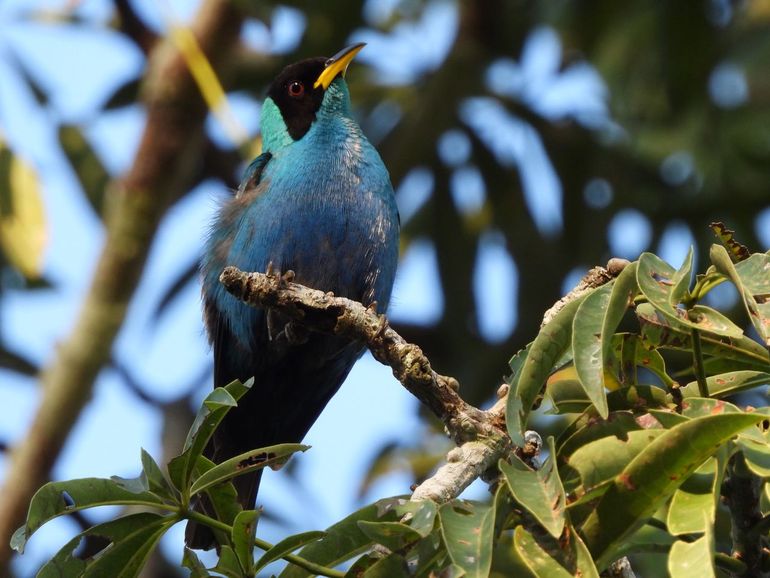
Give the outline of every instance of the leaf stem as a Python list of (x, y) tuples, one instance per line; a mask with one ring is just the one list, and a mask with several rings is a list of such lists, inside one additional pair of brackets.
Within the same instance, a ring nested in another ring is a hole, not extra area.
[[(281, 557), (287, 561), (317, 575), (333, 578), (344, 578), (345, 573), (322, 565), (317, 564), (309, 560), (293, 554), (287, 554)], [(232, 533), (232, 526), (218, 520), (196, 511), (191, 510), (186, 513), (187, 518), (215, 529), (225, 532), (230, 536)], [(257, 547), (265, 551), (270, 550), (274, 545), (256, 537), (254, 542)]]
[(715, 565), (720, 568), (732, 574), (733, 575), (740, 576), (744, 575), (747, 570), (747, 566), (741, 561), (727, 554), (720, 552), (716, 552), (714, 558)]
[(705, 398), (709, 397), (708, 389), (703, 362), (703, 356), (700, 332), (697, 328), (692, 328), (691, 332), (693, 351), (693, 365), (700, 395)]

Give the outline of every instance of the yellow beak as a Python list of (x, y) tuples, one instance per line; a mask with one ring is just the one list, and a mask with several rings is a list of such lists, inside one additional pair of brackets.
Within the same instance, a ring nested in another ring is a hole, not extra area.
[(358, 43), (343, 49), (326, 61), (326, 66), (314, 84), (313, 89), (317, 88), (321, 85), (325, 91), (339, 73), (344, 77), (347, 68), (349, 64), (357, 54), (365, 45), (365, 43)]

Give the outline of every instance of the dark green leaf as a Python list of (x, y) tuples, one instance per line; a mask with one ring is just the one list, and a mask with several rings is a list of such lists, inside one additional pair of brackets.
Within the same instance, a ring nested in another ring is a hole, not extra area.
[(423, 537), (427, 536), (433, 531), (438, 508), (437, 504), (430, 500), (426, 500), (414, 501), (408, 500), (404, 503), (396, 506), (396, 511), (402, 518), (402, 523), (408, 523), (409, 527), (417, 532)]
[[(386, 509), (381, 519), (379, 515), (380, 511), (377, 503), (367, 506), (355, 512), (326, 530), (326, 535), (322, 539), (307, 545), (299, 552), (299, 556), (328, 567), (333, 567), (361, 553), (371, 546), (372, 540), (362, 532), (358, 525), (360, 520), (375, 521), (396, 521), (396, 511), (392, 508)], [(307, 570), (290, 564), (280, 574), (280, 578), (303, 578), (311, 575)]]
[[(38, 578), (59, 578), (63, 576), (77, 576), (97, 578), (107, 576), (118, 578), (131, 578), (139, 575), (147, 558), (161, 537), (177, 521), (172, 517), (146, 513), (139, 513), (130, 515), (102, 524), (97, 525), (80, 534), (65, 545), (38, 573)], [(82, 539), (87, 536), (104, 541), (104, 547), (93, 557), (85, 559), (79, 558), (76, 553)]]
[[(770, 373), (747, 370), (729, 372), (710, 376), (706, 378), (709, 395), (715, 397), (725, 397), (743, 391), (749, 390), (759, 386), (765, 386), (770, 385)], [(697, 382), (693, 381), (680, 389), (683, 397), (696, 397), (700, 395)]]
[[(666, 432), (662, 429), (642, 429), (615, 436), (607, 436), (579, 447), (567, 458), (567, 462), (559, 467), (564, 487), (570, 499), (570, 507), (597, 497), (608, 490), (617, 476), (646, 448)], [(559, 461), (563, 459), (560, 454)]]
[(487, 578), (491, 566), (493, 542), (492, 535), (494, 527), (494, 508), (488, 505), (467, 501), (454, 500), (439, 507), (439, 516), (441, 531), (446, 549), (453, 563), (463, 569), (467, 578)]
[(694, 534), (701, 534), (714, 525), (727, 456), (726, 447), (723, 446), (717, 454), (702, 464), (673, 494), (668, 510), (666, 524), (670, 533), (675, 535)]
[(358, 525), (362, 532), (369, 537), (372, 541), (382, 545), (392, 551), (400, 550), (416, 542), (422, 537), (419, 532), (407, 525), (399, 522), (381, 522), (359, 521)]
[[(713, 336), (705, 333), (700, 336), (704, 355), (714, 357), (719, 363), (728, 367), (719, 371), (709, 365), (713, 360), (706, 359), (706, 364), (711, 372), (715, 373), (740, 369), (750, 369), (762, 371), (770, 371), (770, 356), (767, 350), (758, 343), (744, 335), (736, 337), (727, 337)], [(690, 331), (675, 323), (669, 323), (668, 318), (658, 315), (650, 304), (642, 303), (637, 306), (636, 313), (642, 327), (642, 338), (656, 348), (664, 348), (692, 352), (692, 341)]]
[[(524, 445), (523, 430), (526, 426), (529, 413), (555, 364), (571, 344), (572, 323), (575, 313), (586, 296), (582, 296), (564, 306), (548, 324), (542, 328), (532, 344), (529, 352), (521, 368), (521, 372), (515, 388), (511, 389), (508, 398), (508, 404), (521, 403), (521, 407), (516, 410), (519, 417), (516, 421), (521, 428), (513, 432), (509, 426), (509, 434), (516, 445)], [(507, 414), (511, 414), (515, 411), (507, 409)]]
[(627, 333), (621, 333), (613, 336), (612, 345), (615, 354), (616, 362), (620, 363), (617, 371), (623, 384), (630, 385), (638, 384), (638, 368), (646, 369), (654, 374), (667, 386), (673, 385), (673, 380), (667, 375), (664, 359), (657, 350), (650, 348), (648, 343), (644, 342), (639, 335)]
[(243, 578), (243, 572), (237, 556), (231, 547), (225, 545), (220, 548), (218, 561), (216, 565), (212, 570), (229, 578)]
[(706, 332), (729, 337), (739, 337), (743, 334), (742, 330), (726, 317), (714, 310), (704, 306), (696, 305), (688, 311), (679, 306), (684, 296), (685, 278), (689, 284), (690, 261), (686, 261), (682, 268), (678, 271), (651, 253), (643, 253), (638, 262), (637, 279), (641, 291), (655, 310), (667, 318), (671, 324), (689, 329), (693, 328)]
[(738, 446), (744, 454), (746, 464), (750, 471), (761, 478), (770, 479), (770, 446), (765, 439), (759, 440), (750, 438), (746, 436), (740, 436), (737, 441)]
[(273, 446), (252, 450), (229, 459), (215, 466), (199, 476), (193, 483), (190, 489), (191, 495), (204, 491), (213, 486), (241, 475), (267, 467), (283, 463), (294, 453), (306, 451), (310, 446), (299, 444), (281, 444)]
[(410, 574), (405, 559), (400, 554), (392, 553), (383, 558), (379, 559), (361, 574), (355, 574), (350, 576), (365, 578), (409, 578)]
[(576, 312), (573, 322), (572, 335), (572, 345), (575, 368), (580, 381), (588, 396), (602, 417), (606, 417), (608, 412), (605, 388), (610, 386), (605, 383), (605, 373), (609, 370), (611, 362), (612, 337), (631, 301), (638, 291), (636, 279), (637, 263), (632, 263), (623, 270), (616, 280), (601, 287), (587, 296)]
[(770, 347), (770, 256), (763, 254), (754, 254), (748, 259), (739, 263), (740, 269), (734, 264), (725, 248), (719, 245), (712, 245), (710, 252), (711, 260), (718, 271), (730, 279), (737, 288), (752, 324), (766, 347)]
[(568, 460), (573, 453), (582, 447), (597, 440), (611, 436), (622, 440), (627, 437), (628, 432), (644, 429), (637, 421), (633, 413), (627, 410), (610, 413), (607, 419), (601, 419), (592, 412), (587, 412), (582, 415), (563, 431), (557, 442), (557, 455), (560, 461)]
[(290, 536), (282, 540), (266, 551), (256, 563), (254, 569), (257, 572), (266, 565), (285, 556), (306, 545), (319, 540), (326, 536), (326, 532), (320, 531), (310, 531)]
[(522, 526), (517, 526), (514, 532), (514, 547), (522, 563), (524, 563), (531, 574), (539, 578), (574, 578), (574, 574), (568, 571), (542, 547), (526, 529)]
[(47, 483), (35, 493), (30, 504), (25, 525), (16, 531), (11, 541), (11, 547), (21, 553), (28, 538), (41, 526), (48, 521), (58, 516), (93, 507), (108, 505), (131, 505), (157, 507), (164, 504), (156, 495), (146, 491), (138, 492), (127, 490), (116, 480), (97, 478), (80, 479)]
[(554, 538), (558, 538), (564, 529), (565, 519), (565, 496), (561, 481), (554, 464), (556, 455), (553, 438), (549, 436), (548, 441), (550, 456), (540, 470), (533, 470), (516, 456), (512, 455), (510, 464), (500, 459), (499, 467), (516, 502), (533, 516)]
[(194, 551), (189, 548), (185, 547), (181, 566), (190, 570), (190, 578), (208, 578), (211, 576), (207, 569), (197, 556)]
[(128, 80), (119, 86), (106, 101), (104, 105), (104, 110), (112, 110), (132, 104), (137, 103), (139, 94), (140, 83), (140, 79), (137, 77)]
[(101, 216), (104, 209), (104, 199), (111, 177), (93, 148), (85, 137), (80, 127), (72, 125), (61, 125), (59, 129), (59, 139), (61, 146), (75, 173), (85, 196), (97, 215)]
[(176, 494), (173, 487), (169, 482), (158, 465), (146, 451), (142, 448), (141, 453), (141, 460), (143, 468), (143, 474), (147, 481), (149, 487), (149, 491), (157, 495), (162, 498), (169, 500), (176, 500)]
[(727, 413), (696, 418), (675, 426), (652, 441), (635, 457), (613, 481), (581, 528), (581, 533), (600, 569), (605, 567), (615, 556), (622, 541), (645, 522), (672, 494), (690, 474), (694, 471), (723, 444), (742, 430), (751, 427), (764, 417), (750, 414), (731, 414)]
[(238, 381), (234, 381), (223, 388), (216, 388), (204, 400), (188, 433), (184, 446), (182, 454), (172, 459), (168, 466), (169, 474), (172, 482), (178, 490), (184, 494), (188, 492), (193, 471), (197, 462), (214, 431), (226, 414), (249, 389), (253, 383), (253, 378), (242, 384)]
[(258, 519), (261, 512), (254, 510), (246, 510), (238, 513), (232, 525), (232, 543), (234, 551), (244, 572), (249, 576), (254, 573), (254, 562), (253, 553)]

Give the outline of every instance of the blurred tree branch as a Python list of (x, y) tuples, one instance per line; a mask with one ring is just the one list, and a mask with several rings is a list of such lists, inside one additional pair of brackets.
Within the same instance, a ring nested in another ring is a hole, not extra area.
[[(0, 498), (0, 540), (7, 545), (13, 531), (22, 523), (31, 496), (45, 481), (83, 407), (91, 397), (94, 382), (100, 370), (109, 360), (113, 342), (124, 320), (129, 303), (140, 279), (149, 250), (160, 220), (171, 203), (185, 192), (196, 175), (203, 152), (203, 127), (207, 110), (181, 56), (166, 39), (154, 46), (142, 88), (142, 100), (147, 110), (146, 126), (133, 165), (124, 178), (112, 184), (106, 218), (106, 239), (89, 292), (71, 334), (61, 345), (41, 376), (43, 397), (26, 437), (14, 450)], [(206, 0), (191, 27), (204, 52), (219, 71), (238, 42), (242, 18), (227, 0)], [(0, 547), (0, 574), (7, 575), (11, 550)]]

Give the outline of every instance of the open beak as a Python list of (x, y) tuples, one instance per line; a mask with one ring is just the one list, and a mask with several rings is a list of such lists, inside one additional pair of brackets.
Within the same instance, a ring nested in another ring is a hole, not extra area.
[(313, 89), (317, 88), (321, 85), (325, 91), (335, 78), (340, 74), (344, 77), (347, 68), (349, 64), (357, 54), (365, 45), (365, 43), (358, 43), (343, 49), (326, 61), (326, 66), (314, 84)]

